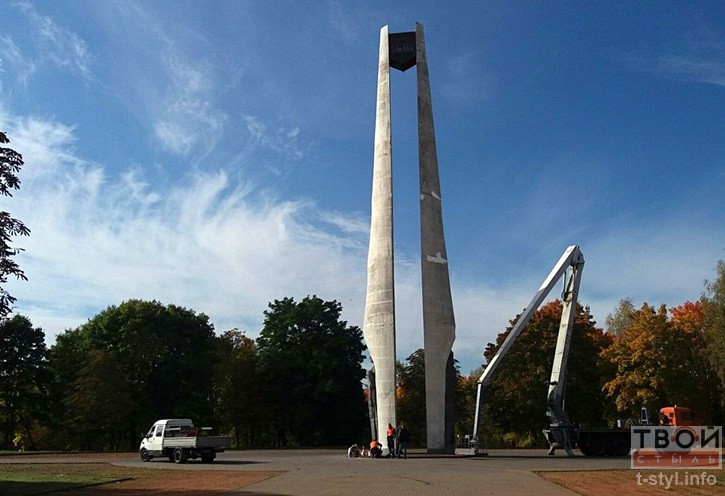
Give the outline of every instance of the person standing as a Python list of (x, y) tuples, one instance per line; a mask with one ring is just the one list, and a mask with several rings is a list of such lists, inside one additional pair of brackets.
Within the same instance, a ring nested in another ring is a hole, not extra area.
[(406, 427), (404, 423), (401, 421), (398, 432), (397, 445), (397, 453), (396, 451), (397, 458), (403, 458), (407, 459), (407, 448), (411, 433)]
[(391, 458), (396, 458), (395, 444), (396, 434), (396, 429), (389, 422), (387, 429), (387, 443)]

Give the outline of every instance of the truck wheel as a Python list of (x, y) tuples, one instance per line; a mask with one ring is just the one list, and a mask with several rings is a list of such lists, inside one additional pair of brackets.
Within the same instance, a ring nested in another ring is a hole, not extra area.
[(628, 455), (630, 447), (626, 441), (622, 439), (615, 439), (609, 446), (607, 454), (610, 456), (621, 457)]
[(604, 457), (607, 453), (607, 444), (605, 440), (598, 438), (592, 439), (591, 447), (591, 451), (593, 456), (598, 457)]
[(591, 440), (589, 436), (580, 435), (577, 444), (581, 452), (585, 456), (592, 456), (591, 444)]
[(214, 461), (215, 457), (215, 453), (202, 453), (201, 455), (201, 459), (203, 463), (211, 463)]
[(145, 462), (149, 462), (152, 458), (146, 449), (142, 449), (140, 452), (140, 456), (142, 461)]
[(173, 458), (174, 462), (178, 464), (186, 462), (188, 458), (188, 454), (183, 451), (182, 448), (176, 448), (173, 453)]

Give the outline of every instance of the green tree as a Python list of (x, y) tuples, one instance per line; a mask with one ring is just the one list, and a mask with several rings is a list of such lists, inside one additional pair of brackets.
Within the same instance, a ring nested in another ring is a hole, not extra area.
[(425, 377), (425, 355), (423, 349), (418, 349), (408, 356), (405, 363), (397, 365), (397, 380), (398, 384), (396, 414), (398, 421), (404, 422), (411, 433), (411, 444), (421, 446), (426, 446), (427, 436)]
[[(13, 276), (18, 279), (27, 280), (26, 276), (19, 266), (12, 258), (20, 252), (22, 248), (13, 248), (11, 245), (13, 236), (28, 236), (31, 232), (22, 222), (14, 218), (7, 211), (0, 211), (0, 284), (5, 284), (9, 276)], [(14, 150), (1, 146), (10, 142), (5, 133), (0, 132), (0, 196), (12, 196), (12, 190), (20, 189), (20, 181), (17, 175), (24, 164), (22, 156)], [(12, 310), (12, 305), (17, 300), (4, 289), (0, 287), (0, 318), (6, 317)]]
[(223, 333), (219, 339), (220, 356), (215, 383), (218, 401), (218, 420), (225, 429), (234, 435), (236, 447), (251, 447), (261, 442), (260, 436), (264, 426), (262, 420), (265, 416), (263, 399), (265, 394), (262, 387), (258, 370), (257, 349), (255, 341), (235, 329)]
[(139, 433), (144, 432), (150, 424), (159, 418), (190, 417), (200, 424), (213, 423), (214, 407), (212, 382), (217, 349), (213, 326), (206, 315), (173, 305), (163, 305), (156, 301), (129, 300), (118, 306), (110, 306), (77, 329), (69, 331), (59, 337), (51, 352), (51, 367), (57, 373), (56, 394), (65, 397), (73, 393), (73, 386), (81, 375), (81, 371), (89, 359), (91, 351), (103, 351), (113, 355), (127, 380), (134, 408), (133, 423), (126, 435), (126, 447), (133, 447), (138, 441)]
[[(717, 263), (716, 270), (717, 276), (715, 280), (706, 282), (706, 292), (702, 298), (703, 309), (706, 323), (707, 333), (705, 337), (706, 341), (706, 354), (720, 382), (719, 388), (722, 406), (725, 406), (725, 261), (721, 260)], [(725, 414), (721, 409), (719, 422), (725, 422)]]
[(478, 380), (483, 373), (484, 367), (481, 367), (466, 376), (459, 374), (456, 387), (456, 432), (457, 436), (463, 436), (472, 434), (476, 407), (476, 401), (478, 384)]
[[(541, 429), (550, 423), (546, 415), (546, 397), (562, 311), (561, 302), (557, 300), (542, 306), (534, 315), (514, 344), (484, 393), (481, 423), (483, 431), (492, 445), (503, 442), (520, 447), (527, 447), (544, 444)], [(597, 326), (588, 310), (579, 305), (572, 332), (566, 387), (566, 410), (571, 422), (581, 426), (598, 426), (602, 423), (604, 398), (600, 391), (601, 383), (598, 355), (607, 342), (602, 330)], [(496, 344), (489, 343), (484, 353), (486, 360), (491, 360), (513, 327), (514, 319), (504, 333), (499, 334)]]
[(81, 334), (79, 329), (69, 330), (56, 336), (56, 343), (48, 350), (48, 361), (47, 365), (50, 379), (48, 408), (49, 418), (48, 423), (51, 434), (42, 446), (43, 449), (58, 450), (77, 449), (77, 438), (73, 435), (73, 431), (67, 420), (65, 398), (73, 393), (73, 387), (83, 365), (87, 360), (89, 353), (86, 341)]
[(28, 317), (16, 315), (9, 319), (0, 319), (0, 416), (3, 428), (2, 449), (10, 449), (17, 427), (21, 428), (29, 441), (30, 448), (34, 448), (34, 440), (31, 432), (32, 424), (42, 417), (47, 381), (45, 363), (47, 351), (44, 340), (44, 334), (41, 328), (34, 328)]
[(265, 312), (264, 326), (257, 340), (260, 372), (269, 395), (268, 411), (276, 434), (275, 444), (282, 445), (291, 444), (300, 446), (317, 445), (345, 445), (358, 438), (366, 427), (364, 397), (362, 383), (365, 373), (361, 365), (365, 348), (361, 330), (340, 320), (341, 304), (336, 301), (324, 301), (316, 296), (308, 297), (297, 303), (292, 297), (274, 301)]
[(629, 298), (621, 299), (617, 307), (605, 320), (606, 329), (607, 333), (616, 336), (620, 334), (623, 330), (631, 325), (634, 313), (636, 310), (632, 302)]
[(86, 449), (104, 449), (117, 450), (122, 446), (121, 440), (132, 423), (131, 414), (134, 410), (133, 401), (129, 391), (129, 384), (120, 363), (113, 354), (102, 350), (91, 351), (73, 386), (73, 392), (65, 398), (70, 423), (84, 440), (82, 447)]

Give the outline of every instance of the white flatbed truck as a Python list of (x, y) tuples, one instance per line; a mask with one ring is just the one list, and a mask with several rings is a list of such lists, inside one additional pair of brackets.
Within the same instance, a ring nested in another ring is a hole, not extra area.
[(201, 458), (202, 463), (212, 463), (219, 452), (223, 452), (230, 443), (231, 439), (226, 436), (211, 436), (211, 427), (195, 427), (191, 419), (162, 419), (155, 422), (141, 442), (139, 449), (140, 457), (145, 463), (157, 457), (165, 457), (176, 463), (184, 463), (189, 459)]

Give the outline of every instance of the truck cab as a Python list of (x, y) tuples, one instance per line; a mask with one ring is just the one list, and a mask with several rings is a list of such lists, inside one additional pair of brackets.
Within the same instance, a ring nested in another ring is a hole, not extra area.
[(172, 435), (172, 430), (180, 432), (182, 426), (188, 428), (193, 426), (192, 420), (188, 419), (163, 419), (157, 421), (149, 430), (145, 437), (141, 442), (140, 451), (146, 450), (149, 456), (162, 456), (163, 444), (167, 428), (169, 428), (168, 434)]
[(660, 409), (660, 421), (661, 425), (674, 426), (687, 426), (698, 425), (693, 411), (689, 408), (676, 406), (664, 407)]

